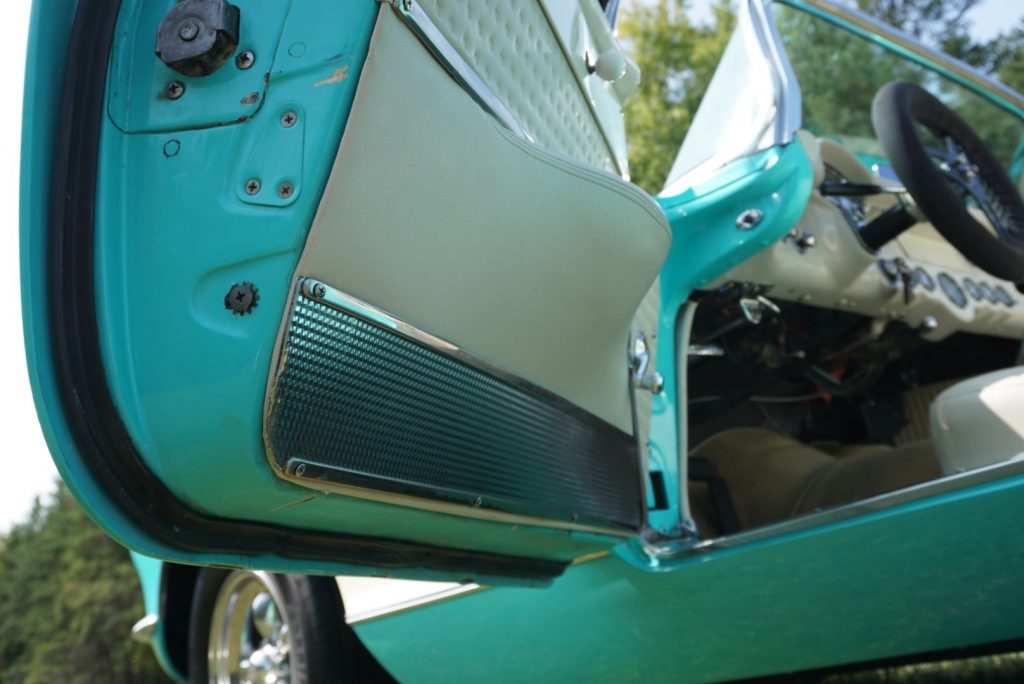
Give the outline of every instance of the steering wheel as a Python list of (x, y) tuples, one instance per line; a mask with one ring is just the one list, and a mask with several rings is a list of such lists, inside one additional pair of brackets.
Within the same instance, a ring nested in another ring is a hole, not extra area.
[[(873, 128), (892, 167), (921, 211), (938, 231), (971, 262), (996, 277), (1018, 283), (1024, 282), (1024, 201), (1001, 164), (968, 124), (938, 99), (916, 84), (904, 81), (894, 81), (883, 86), (876, 94), (872, 108)], [(995, 229), (994, 233), (975, 219), (967, 207), (966, 200), (971, 200), (985, 215)], [(919, 125), (928, 130), (940, 143), (937, 147), (926, 146), (919, 134)]]

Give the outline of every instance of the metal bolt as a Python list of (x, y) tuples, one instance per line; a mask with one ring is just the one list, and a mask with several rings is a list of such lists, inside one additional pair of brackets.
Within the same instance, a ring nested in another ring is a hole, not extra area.
[(280, 121), (281, 125), (286, 128), (290, 128), (294, 126), (298, 118), (296, 113), (292, 110), (288, 110), (281, 115)]
[(257, 179), (254, 178), (247, 181), (244, 187), (247, 194), (251, 196), (255, 195), (260, 192), (261, 188), (261, 182)]
[(404, 11), (411, 11), (412, 7), (412, 0), (402, 0), (401, 4)]
[(296, 476), (302, 477), (305, 473), (306, 469), (306, 465), (304, 464), (299, 464), (296, 468), (295, 472)]
[(278, 196), (283, 199), (291, 197), (294, 192), (294, 184), (288, 181), (284, 181), (279, 185), (278, 190)]
[(737, 229), (744, 230), (749, 230), (757, 226), (762, 220), (764, 215), (763, 211), (756, 209), (749, 209), (741, 213), (737, 218), (735, 224)]
[(200, 28), (197, 22), (193, 20), (187, 20), (179, 26), (179, 37), (186, 42), (194, 40), (199, 35)]
[(324, 285), (318, 283), (313, 286), (312, 291), (314, 296), (318, 298), (323, 297), (326, 293), (326, 289)]
[(183, 95), (186, 89), (184, 83), (178, 80), (172, 80), (165, 87), (165, 96), (170, 100), (177, 100)]
[(482, 506), (482, 502), (483, 502), (481, 497), (477, 497), (473, 502), (473, 506), (478, 508)]
[(253, 309), (257, 306), (260, 298), (258, 289), (252, 282), (244, 281), (244, 282), (233, 284), (224, 298), (224, 307), (235, 315), (245, 315), (251, 313)]
[(242, 69), (248, 69), (255, 63), (255, 54), (250, 50), (242, 50), (236, 57), (235, 63), (237, 68)]

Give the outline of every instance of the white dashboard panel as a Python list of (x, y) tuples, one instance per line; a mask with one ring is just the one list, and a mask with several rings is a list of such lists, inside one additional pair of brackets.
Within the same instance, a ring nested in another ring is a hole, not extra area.
[[(1010, 338), (1024, 338), (1024, 297), (1013, 283), (994, 278), (967, 260), (928, 223), (919, 223), (872, 254), (860, 241), (857, 232), (839, 207), (815, 190), (792, 236), (782, 239), (724, 275), (716, 284), (732, 281), (752, 282), (771, 286), (768, 297), (858, 313), (880, 319), (903, 321), (912, 326), (922, 326), (922, 336), (936, 341), (960, 331)], [(804, 134), (800, 137), (818, 174), (824, 163), (850, 174), (851, 159), (873, 183), (879, 181), (851, 154), (828, 140), (824, 145)], [(865, 208), (869, 220), (887, 210), (897, 199), (892, 195), (877, 195), (866, 199)], [(901, 278), (890, 275), (897, 259), (916, 274), (908, 302)], [(801, 250), (796, 239), (806, 233), (814, 236), (815, 246)], [(985, 297), (988, 290), (1001, 296)]]

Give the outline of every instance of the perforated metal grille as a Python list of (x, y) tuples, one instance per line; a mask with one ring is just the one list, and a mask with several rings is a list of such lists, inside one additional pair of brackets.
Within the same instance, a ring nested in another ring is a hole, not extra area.
[(266, 432), (271, 456), (286, 471), (311, 478), (549, 519), (633, 530), (641, 526), (640, 476), (633, 437), (525, 383), (513, 383), (346, 311), (298, 293), (281, 355), (282, 361), (272, 392)]

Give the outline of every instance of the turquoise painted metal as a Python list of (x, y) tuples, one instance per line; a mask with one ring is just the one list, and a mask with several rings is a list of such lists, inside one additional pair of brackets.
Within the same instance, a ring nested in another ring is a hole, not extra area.
[[(795, 226), (809, 199), (813, 185), (811, 163), (800, 143), (795, 142), (738, 159), (726, 165), (711, 179), (676, 196), (656, 198), (670, 222), (673, 239), (671, 250), (661, 272), (661, 303), (657, 368), (665, 379), (665, 390), (654, 399), (651, 427), (651, 469), (663, 471), (670, 505), (666, 511), (651, 511), (651, 526), (668, 534), (679, 521), (678, 453), (686, 446), (679, 444), (678, 380), (676, 326), (678, 317), (693, 291), (712, 283), (730, 269), (781, 238)], [(750, 230), (738, 230), (736, 220), (744, 212), (751, 209), (761, 211), (764, 218)]]
[(1018, 638), (1024, 605), (1024, 548), (1017, 542), (1024, 533), (1024, 478), (1014, 477), (796, 534), (689, 558), (668, 572), (650, 573), (630, 566), (614, 555), (572, 568), (547, 591), (496, 588), (355, 625), (358, 636), (399, 681), (412, 684), (459, 681), (515, 682), (544, 681), (575, 682), (694, 682), (731, 680), (771, 673), (788, 672)]
[[(231, 361), (240, 351), (267, 364), (294, 265), (328, 175), (354, 92), (378, 8), (374, 2), (345, 6), (326, 3), (328, 14), (308, 2), (292, 6), (280, 39), (272, 44), (251, 46), (274, 60), (265, 70), (270, 88), (258, 115), (233, 125), (126, 136), (109, 117), (101, 130), (103, 152), (97, 200), (97, 301), (100, 326), (109, 333), (101, 341), (112, 392), (128, 429), (144, 454), (155, 446), (178, 458), (195, 458), (195, 469), (186, 474), (194, 485), (208, 480), (210, 462), (247, 474), (227, 492), (188, 492), (184, 498), (201, 507), (225, 496), (249, 505), (251, 518), (309, 495), (305, 491), (254, 473), (253, 460), (263, 455), (260, 427), (263, 381)], [(183, 559), (181, 554), (146, 537), (107, 498), (79, 457), (61, 410), (52, 366), (45, 299), (45, 232), (54, 128), (75, 1), (65, 0), (54, 6), (33, 4), (27, 64), (22, 152), (21, 243), (23, 315), (30, 378), (41, 425), (61, 476), (92, 518), (122, 544), (158, 557)], [(298, 192), (288, 208), (259, 209), (242, 202), (223, 208), (221, 198), (225, 186), (246, 180), (223, 174), (226, 160), (240, 161), (252, 126), (279, 126), (277, 113), (295, 101), (303, 103), (299, 115), (316, 125), (317, 136), (303, 146), (303, 175), (319, 181)], [(262, 284), (260, 314), (224, 325), (223, 296), (235, 278)], [(347, 569), (345, 565), (299, 563), (253, 556), (194, 554), (190, 561), (326, 573)], [(123, 393), (129, 387), (141, 388), (160, 407), (155, 414), (196, 426), (195, 433), (183, 434), (165, 421), (147, 425), (138, 396)], [(251, 435), (249, 451), (226, 447), (224, 440), (209, 439), (212, 418)], [(186, 378), (209, 385), (208, 402), (173, 402), (174, 387)], [(163, 189), (174, 184), (189, 190), (190, 201), (166, 208)], [(131, 276), (123, 280), (110, 276), (125, 264)], [(148, 462), (157, 475), (167, 475), (158, 458)], [(284, 522), (302, 517), (292, 509), (278, 518)], [(140, 316), (129, 333), (126, 315)], [(197, 119), (180, 125), (207, 125), (198, 112)], [(178, 261), (151, 258), (156, 254), (178, 256)], [(174, 327), (188, 321), (192, 335)], [(144, 3), (128, 3), (126, 7), (141, 11)], [(291, 32), (302, 33), (302, 40), (288, 38)], [(329, 511), (319, 521), (328, 528)], [(125, 164), (136, 170), (124, 175)], [(134, 19), (122, 13), (121, 23)], [(136, 361), (149, 371), (139, 373)]]
[(107, 504), (95, 480), (89, 472), (74, 467), (76, 456), (66, 420), (60, 411), (51, 359), (51, 351), (44, 297), (47, 287), (43, 277), (46, 250), (44, 228), (47, 223), (53, 141), (66, 57), (66, 49), (76, 6), (75, 0), (57, 0), (48, 4), (33, 3), (30, 22), (23, 113), (20, 202), (20, 249), (23, 326), (30, 383), (42, 430), (57, 468), (70, 490), (94, 520), (101, 520), (105, 530), (132, 529), (132, 524), (116, 508)]
[(139, 579), (142, 592), (145, 615), (157, 617), (157, 621), (153, 631), (150, 635), (149, 642), (160, 665), (175, 681), (183, 684), (187, 679), (174, 665), (167, 648), (167, 644), (165, 636), (166, 625), (160, 614), (160, 590), (164, 565), (162, 561), (133, 552), (129, 554)]
[[(402, 538), (438, 546), (464, 547), (474, 539), (487, 539), (492, 552), (567, 560), (608, 546), (610, 539), (525, 525), (511, 526), (309, 491), (275, 477), (266, 462), (262, 424), (266, 377), (252, 368), (268, 368), (298, 258), (333, 164), (380, 7), (379, 3), (290, 3), (283, 1), (240, 8), (256, 19), (243, 47), (253, 50), (267, 87), (253, 92), (250, 71), (226, 64), (213, 84), (251, 101), (253, 111), (223, 126), (204, 109), (212, 96), (205, 81), (162, 71), (159, 78), (180, 78), (185, 85), (185, 96), (173, 101), (153, 92), (150, 67), (132, 68), (130, 58), (115, 53), (107, 91), (108, 112), (100, 131), (101, 152), (95, 213), (96, 301), (103, 363), (114, 404), (143, 462), (155, 477), (192, 508), (227, 518), (271, 523), (281, 527)], [(44, 297), (46, 206), (53, 130), (65, 56), (49, 46), (67, 44), (75, 5), (70, 1), (54, 11), (67, 20), (60, 24), (34, 7), (27, 86), (23, 165), (31, 181), (23, 186), (22, 255), (26, 343), (36, 403), (58, 470), (94, 520), (122, 544), (152, 556), (188, 563), (217, 564), (316, 574), (381, 572), (335, 561), (302, 561), (290, 557), (182, 551), (148, 538), (108, 500), (78, 456), (62, 415), (51, 364)], [(115, 45), (161, 14), (159, 3), (130, 1), (120, 9)], [(247, 316), (234, 316), (225, 309), (224, 297), (232, 285), (246, 280), (259, 287), (259, 305)], [(400, 568), (387, 572), (425, 579), (451, 579), (451, 574), (415, 568)], [(123, 54), (138, 56), (140, 36), (121, 49)], [(176, 187), (176, 203), (168, 205), (167, 187)], [(262, 183), (256, 192), (247, 189), (254, 178)], [(294, 124), (283, 125), (285, 114), (295, 115)], [(279, 192), (283, 182), (291, 183), (291, 193)]]
[[(99, 273), (119, 273), (98, 282), (104, 360), (121, 414), (150, 468), (183, 498), (198, 507), (229, 510), (239, 517), (330, 530), (340, 516), (405, 526), (434, 543), (454, 542), (478, 527), (468, 522), (439, 533), (444, 517), (432, 514), (394, 516), (383, 506), (318, 497), (271, 477), (264, 464), (261, 424), (264, 381), (247, 374), (237, 358), (267, 366), (297, 257), (330, 169), (354, 91), (377, 5), (368, 2), (335, 10), (339, 16), (328, 20), (293, 2), (283, 29), (259, 53), (274, 56), (266, 87), (254, 86), (256, 113), (230, 125), (209, 127), (212, 109), (138, 111), (119, 93), (109, 93), (114, 110), (101, 133), (104, 153), (97, 210)], [(1012, 542), (1024, 531), (1024, 477), (1014, 477), (771, 539), (658, 564), (625, 544), (608, 556), (572, 567), (548, 590), (497, 588), (360, 624), (356, 632), (400, 681), (526, 681), (541, 672), (551, 681), (699, 681), (829, 665), (1016, 637), (1023, 593), (1024, 550)], [(654, 400), (651, 467), (667, 475), (670, 509), (652, 513), (651, 524), (667, 533), (679, 519), (676, 319), (691, 293), (778, 239), (795, 225), (811, 193), (811, 166), (801, 145), (794, 143), (735, 160), (705, 184), (659, 201), (672, 226), (674, 243), (663, 272), (658, 367), (666, 379), (665, 392)], [(23, 140), (22, 233), (23, 305), (30, 374), (44, 432), (61, 474), (91, 515), (121, 542), (155, 556), (179, 557), (138, 533), (81, 467), (57, 403), (42, 304), (44, 238), (52, 133), (74, 0), (33, 5)], [(194, 562), (325, 573), (347, 572), (345, 566), (209, 554), (189, 558)], [(244, 319), (226, 319), (220, 302), (229, 285), (246, 279), (260, 285), (260, 309)], [(147, 614), (158, 612), (161, 562), (133, 554), (143, 587)], [(268, 179), (265, 191), (293, 179), (294, 195), (255, 197), (241, 190), (249, 176)], [(193, 201), (154, 213), (170, 183), (186, 190)], [(209, 390), (200, 401), (183, 406), (178, 393), (201, 378)], [(228, 493), (207, 475), (211, 463), (235, 474), (235, 486)], [(765, 215), (752, 231), (737, 230), (735, 218), (752, 208)], [(313, 34), (328, 38), (345, 49), (307, 49)], [(302, 125), (282, 132), (278, 121), (286, 111), (295, 111)], [(249, 437), (244, 449), (225, 438), (224, 423)], [(276, 160), (272, 151), (293, 146), (300, 137), (302, 154)], [(165, 667), (170, 666), (159, 623), (154, 648)], [(153, 289), (168, 293), (169, 300), (153, 302)], [(182, 423), (196, 426), (188, 435), (176, 431)], [(236, 111), (235, 102), (222, 101), (223, 111)], [(798, 0), (786, 3), (819, 13)], [(142, 1), (125, 4), (142, 12)], [(204, 212), (216, 206), (215, 222)]]

